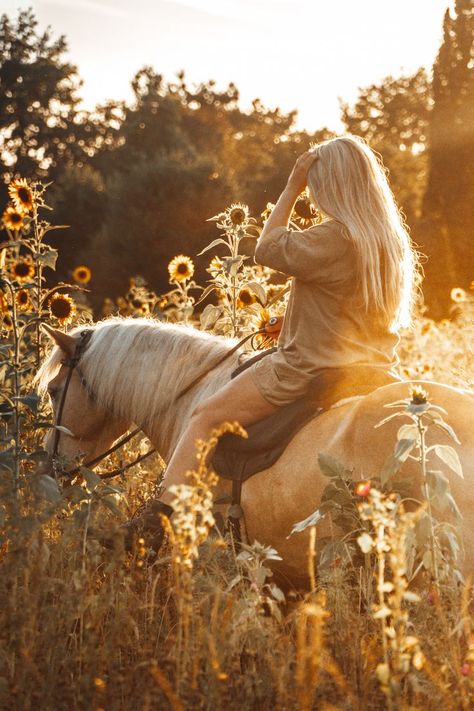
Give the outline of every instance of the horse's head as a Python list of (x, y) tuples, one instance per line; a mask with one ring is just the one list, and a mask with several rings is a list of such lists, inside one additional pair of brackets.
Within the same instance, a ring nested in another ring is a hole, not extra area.
[(68, 334), (47, 325), (42, 326), (57, 345), (42, 366), (38, 375), (40, 389), (48, 392), (53, 407), (54, 423), (57, 427), (49, 431), (45, 439), (45, 447), (49, 454), (70, 460), (83, 456), (85, 461), (89, 461), (104, 451), (128, 428), (129, 424), (118, 418), (108, 409), (98, 404), (94, 393), (89, 390), (87, 381), (81, 368), (81, 362), (85, 355), (91, 332), (86, 330), (89, 338), (82, 336), (85, 330), (77, 330)]

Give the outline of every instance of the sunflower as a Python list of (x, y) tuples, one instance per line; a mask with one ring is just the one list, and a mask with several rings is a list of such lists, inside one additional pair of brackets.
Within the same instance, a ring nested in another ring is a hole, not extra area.
[(168, 265), (168, 269), (170, 277), (170, 281), (180, 282), (191, 278), (194, 273), (194, 265), (191, 259), (184, 255), (178, 255), (172, 259)]
[(206, 270), (214, 276), (218, 273), (222, 271), (223, 266), (223, 262), (222, 261), (218, 256), (214, 256), (210, 263), (209, 262), (209, 266)]
[(306, 194), (302, 194), (298, 199), (294, 207), (294, 213), (293, 220), (303, 227), (311, 226), (314, 220), (319, 223), (321, 222), (321, 215), (312, 204)]
[(275, 206), (273, 203), (268, 202), (265, 209), (261, 214), (261, 218), (262, 217), (264, 222), (266, 222), (273, 210)]
[(26, 282), (30, 280), (34, 277), (35, 273), (35, 269), (34, 265), (30, 259), (24, 259), (14, 263), (12, 269), (12, 274), (13, 278), (19, 282)]
[(76, 267), (73, 271), (72, 275), (75, 282), (79, 284), (86, 284), (90, 282), (91, 276), (91, 270), (86, 266), (83, 265)]
[(7, 313), (9, 310), (8, 302), (6, 297), (4, 293), (0, 291), (0, 314)]
[(239, 290), (239, 292), (236, 301), (237, 308), (245, 308), (251, 305), (256, 302), (256, 297), (254, 293), (246, 287)]
[(450, 297), (451, 295), (451, 300), (456, 303), (461, 303), (466, 301), (467, 294), (466, 293), (464, 289), (458, 287), (452, 289), (451, 292)]
[(16, 303), (19, 309), (25, 311), (31, 309), (32, 305), (30, 297), (29, 291), (25, 289), (22, 289), (17, 292), (16, 297)]
[(57, 319), (61, 325), (66, 325), (70, 323), (76, 313), (76, 306), (73, 300), (68, 294), (56, 293), (49, 299), (49, 309), (51, 316)]
[(228, 217), (230, 221), (234, 227), (239, 227), (248, 219), (249, 211), (248, 207), (245, 205), (239, 203), (237, 204), (233, 204), (227, 211)]
[(9, 331), (13, 330), (13, 321), (10, 315), (11, 314), (6, 313), (3, 315), (2, 322), (2, 326), (5, 330)]
[(2, 222), (6, 228), (12, 231), (18, 231), (24, 228), (24, 214), (20, 210), (13, 206), (8, 206), (5, 210), (2, 217)]
[(34, 196), (31, 188), (26, 179), (21, 178), (13, 180), (9, 185), (8, 188), (9, 195), (15, 206), (19, 209), (25, 212), (29, 212), (33, 208), (34, 202)]

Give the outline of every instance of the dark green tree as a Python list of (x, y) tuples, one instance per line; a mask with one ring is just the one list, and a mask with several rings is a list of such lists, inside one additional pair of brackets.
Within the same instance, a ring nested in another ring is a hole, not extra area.
[(441, 315), (449, 303), (449, 290), (455, 286), (467, 287), (474, 277), (474, 18), (474, 4), (472, 0), (456, 0), (454, 16), (447, 10), (444, 19), (444, 35), (442, 44), (433, 67), (433, 94), (434, 102), (430, 124), (430, 154), (428, 182), (423, 208), (423, 221), (420, 236), (423, 249), (430, 258), (426, 266), (426, 299), (434, 316)]
[(388, 76), (379, 83), (359, 90), (359, 95), (353, 106), (341, 101), (341, 118), (348, 132), (364, 137), (372, 148), (380, 153), (389, 171), (390, 183), (398, 202), (405, 214), (409, 227), (415, 227), (420, 216), (423, 196), (426, 185), (426, 168), (429, 149), (428, 142), (428, 131), (430, 112), (432, 103), (430, 82), (425, 70), (421, 68), (415, 74), (396, 78)]
[[(16, 174), (31, 178), (45, 178), (54, 179), (64, 162), (75, 160), (84, 155), (94, 141), (92, 128), (85, 115), (77, 110), (79, 99), (76, 93), (81, 83), (77, 75), (76, 67), (62, 59), (67, 47), (64, 37), (54, 39), (49, 28), (38, 34), (36, 20), (32, 10), (19, 11), (16, 21), (11, 19), (5, 14), (0, 17), (0, 142), (2, 146), (2, 159), (1, 176), (4, 182)], [(1, 186), (4, 194), (0, 197), (5, 198), (5, 187)]]

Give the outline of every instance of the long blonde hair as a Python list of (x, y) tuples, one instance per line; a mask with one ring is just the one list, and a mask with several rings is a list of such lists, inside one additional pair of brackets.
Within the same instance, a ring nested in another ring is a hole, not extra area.
[(343, 224), (347, 238), (354, 244), (358, 260), (358, 273), (362, 289), (362, 299), (366, 310), (375, 311), (386, 327), (395, 333), (400, 327), (410, 325), (415, 297), (420, 279), (419, 260), (393, 196), (381, 158), (360, 137), (348, 134), (330, 139), (312, 148), (319, 158), (310, 167), (307, 179), (311, 200), (319, 211)]

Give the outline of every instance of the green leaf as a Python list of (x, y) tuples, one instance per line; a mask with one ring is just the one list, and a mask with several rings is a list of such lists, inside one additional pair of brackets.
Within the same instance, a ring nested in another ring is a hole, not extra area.
[(417, 443), (417, 439), (399, 439), (396, 444), (394, 451), (394, 457), (402, 463), (407, 459), (411, 451)]
[(201, 256), (203, 254), (219, 244), (223, 244), (227, 246), (228, 247), (229, 246), (227, 242), (223, 239), (221, 238), (217, 238), (205, 247), (202, 251), (197, 254), (197, 256)]
[(266, 305), (266, 294), (265, 290), (262, 285), (254, 281), (250, 281), (246, 285), (249, 289), (254, 292), (258, 300), (262, 305)]
[(318, 454), (318, 463), (321, 471), (327, 478), (336, 478), (347, 479), (351, 478), (351, 471), (346, 468), (343, 464), (329, 455), (322, 453)]
[(55, 480), (51, 477), (45, 474), (38, 477), (38, 491), (41, 496), (48, 501), (52, 503), (58, 503), (61, 499), (61, 493), (57, 484)]
[(305, 519), (304, 520), (294, 524), (290, 534), (287, 538), (289, 538), (292, 534), (297, 533), (304, 531), (308, 527), (317, 525), (320, 521), (324, 518), (325, 514), (321, 514), (320, 510), (318, 509)]
[(200, 318), (200, 324), (202, 330), (207, 330), (213, 327), (221, 315), (223, 310), (220, 307), (208, 304), (201, 313)]
[(217, 288), (214, 284), (207, 286), (204, 290), (201, 296), (197, 302), (196, 301), (196, 306), (202, 302), (209, 294), (218, 289)]
[(83, 477), (86, 483), (87, 487), (89, 491), (93, 491), (102, 481), (101, 477), (91, 470), (85, 467), (80, 466), (80, 473)]
[(52, 268), (50, 269), (55, 270), (57, 258), (58, 258), (58, 250), (48, 247), (46, 251), (41, 254), (37, 255), (36, 256), (37, 261), (45, 267)]
[(454, 448), (448, 445), (434, 445), (433, 449), (439, 458), (455, 473), (462, 478), (463, 478), (462, 466), (458, 454)]
[(400, 427), (397, 434), (397, 440), (408, 439), (413, 439), (418, 441), (419, 435), (418, 429), (416, 425), (412, 424), (405, 424)]

